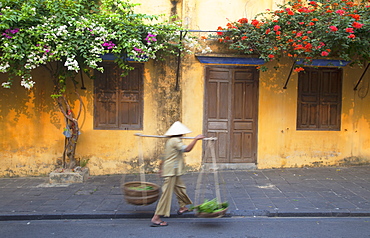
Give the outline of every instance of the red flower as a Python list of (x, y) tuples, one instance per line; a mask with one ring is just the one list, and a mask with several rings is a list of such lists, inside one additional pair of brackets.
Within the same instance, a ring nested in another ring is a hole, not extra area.
[(272, 31), (268, 28), (265, 32), (265, 34), (267, 34), (271, 32)]
[(349, 16), (350, 16), (356, 20), (358, 21), (360, 19), (360, 15), (358, 14), (349, 14)]
[(232, 23), (228, 23), (227, 26), (229, 29), (234, 28), (236, 29), (238, 27), (235, 27)]
[(322, 51), (321, 54), (321, 56), (328, 56), (330, 54), (326, 51)]
[(310, 21), (320, 21), (316, 18), (314, 18)]
[(301, 44), (299, 44), (295, 46), (294, 50), (300, 50), (304, 49), (303, 45)]
[(348, 38), (353, 39), (356, 37), (354, 34), (350, 34), (348, 37)]
[(294, 12), (290, 10), (288, 11), (288, 15), (294, 15)]
[(299, 22), (300, 25), (306, 24), (303, 22)]
[(269, 54), (268, 57), (271, 59), (275, 57), (273, 54)]
[(293, 70), (296, 72), (304, 71), (304, 68), (300, 67), (296, 68)]
[[(223, 32), (217, 32), (217, 35), (221, 36), (222, 34), (223, 36)], [(217, 30), (223, 30), (223, 29), (220, 25)]]
[(316, 24), (314, 22), (310, 22), (308, 25), (312, 26)]
[(252, 20), (251, 24), (255, 26), (257, 26), (259, 23), (259, 21), (257, 20)]
[(244, 24), (248, 23), (248, 19), (246, 18), (242, 18), (238, 20), (239, 23)]
[(347, 31), (345, 32), (352, 33), (354, 32), (353, 28), (346, 28), (345, 30)]
[(336, 26), (330, 26), (328, 27), (332, 30), (331, 31), (335, 32), (339, 30), (338, 29)]
[(364, 24), (362, 24), (357, 22), (353, 22), (352, 25), (353, 27), (358, 29), (362, 27)]
[(242, 35), (241, 40), (244, 40), (248, 38), (247, 36), (243, 36)]
[(305, 46), (306, 50), (311, 50), (312, 48), (312, 44), (311, 43), (307, 43)]

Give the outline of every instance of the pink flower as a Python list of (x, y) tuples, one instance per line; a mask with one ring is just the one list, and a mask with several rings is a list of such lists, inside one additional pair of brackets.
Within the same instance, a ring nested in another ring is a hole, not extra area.
[(144, 50), (136, 47), (134, 47), (134, 50), (138, 52), (138, 53), (142, 53), (143, 51)]
[(353, 28), (346, 28), (346, 30), (345, 28), (346, 32), (351, 33), (355, 32), (353, 30)]
[(311, 31), (307, 31), (308, 34), (311, 34), (313, 32)]
[(345, 13), (345, 11), (343, 10), (337, 10), (336, 13), (338, 13), (340, 15), (344, 15)]
[(273, 29), (275, 31), (277, 31), (282, 28), (278, 25), (275, 25)]
[(321, 56), (328, 56), (330, 54), (326, 51), (322, 51), (321, 54)]
[(338, 29), (336, 26), (330, 26), (328, 27), (332, 30), (331, 31), (335, 32), (339, 30)]
[(353, 39), (356, 37), (354, 34), (350, 34), (348, 37), (348, 38)]

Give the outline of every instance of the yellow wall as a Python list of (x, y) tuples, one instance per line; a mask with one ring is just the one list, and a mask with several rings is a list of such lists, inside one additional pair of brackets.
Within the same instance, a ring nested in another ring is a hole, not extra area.
[[(297, 91), (297, 73), (292, 74), (287, 89), (282, 89), (291, 66), (289, 61), (281, 61), (279, 71), (272, 69), (273, 63), (268, 64), (270, 71), (260, 72), (259, 93), (258, 147), (257, 164), (258, 168), (341, 165), (370, 162), (370, 125), (370, 95), (367, 94), (370, 82), (370, 71), (366, 74), (358, 92), (352, 90), (364, 69), (357, 67), (344, 66), (342, 113), (342, 131), (296, 131)], [(134, 133), (162, 135), (174, 121), (180, 120), (193, 131), (187, 136), (195, 136), (203, 132), (204, 70), (205, 65), (200, 63), (195, 56), (190, 54), (183, 57), (180, 73), (180, 91), (175, 91), (177, 58), (170, 58), (164, 62), (151, 61), (145, 64), (144, 87), (144, 129), (140, 131), (106, 130), (93, 130), (93, 82), (85, 78), (86, 90), (80, 92), (86, 106), (80, 124), (82, 131), (78, 144), (76, 156), (82, 159), (89, 159), (88, 166), (92, 175), (111, 174), (130, 172), (138, 172), (139, 139)], [(54, 169), (58, 158), (62, 156), (64, 138), (62, 134), (64, 126), (64, 118), (55, 106), (50, 97), (51, 84), (44, 83), (49, 76), (46, 71), (39, 69), (33, 72), (36, 87), (29, 91), (15, 84), (11, 89), (0, 89), (0, 159), (0, 176), (33, 176), (46, 175)], [(185, 28), (197, 30), (216, 30), (218, 26), (225, 26), (229, 20), (233, 21), (243, 17), (253, 18), (255, 14), (269, 8), (274, 8), (275, 4), (268, 0), (261, 1), (181, 0), (176, 6), (176, 13), (182, 18)], [(156, 170), (158, 161), (163, 148), (164, 139), (145, 138), (142, 140), (144, 157), (149, 170)], [(150, 14), (164, 13), (168, 17), (174, 10), (171, 1), (153, 1), (133, 0), (143, 4), (137, 10)], [(199, 141), (194, 150), (185, 156), (190, 169), (197, 169), (201, 160), (202, 147)], [(201, 44), (212, 46), (213, 54), (226, 53), (223, 48), (209, 40)], [(6, 74), (0, 74), (0, 81), (6, 80)], [(209, 33), (192, 33), (196, 36)]]
[(297, 73), (292, 73), (287, 89), (283, 89), (289, 70), (290, 62), (285, 61), (281, 63), (281, 67), (278, 71), (272, 70), (260, 73), (259, 110), (258, 149), (258, 168), (287, 167), (318, 166), (343, 165), (370, 163), (370, 144), (369, 137), (370, 129), (369, 125), (370, 119), (370, 107), (366, 106), (370, 104), (370, 95), (365, 96), (369, 88), (369, 81), (370, 73), (366, 74), (357, 92), (352, 89), (360, 78), (364, 68), (354, 67), (347, 66), (343, 68), (343, 78), (341, 131), (296, 131), (297, 105)]

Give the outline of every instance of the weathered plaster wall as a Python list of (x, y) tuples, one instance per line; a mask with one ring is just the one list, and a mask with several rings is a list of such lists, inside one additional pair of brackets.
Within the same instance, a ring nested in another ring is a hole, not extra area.
[[(134, 133), (157, 135), (163, 135), (174, 121), (181, 120), (181, 91), (175, 91), (175, 72), (176, 60), (170, 57), (168, 61), (156, 62), (152, 61), (145, 64), (144, 85), (144, 129), (139, 131), (127, 130), (93, 130), (93, 81), (85, 77), (86, 90), (80, 90), (85, 106), (79, 122), (81, 130), (75, 157), (85, 160), (89, 159), (88, 166), (92, 175), (113, 174), (127, 172), (139, 172), (138, 163), (138, 153), (142, 151), (146, 166), (148, 171), (157, 170), (159, 158), (163, 148), (164, 139), (142, 138), (134, 136)], [(11, 89), (0, 88), (0, 97), (1, 103), (0, 116), (3, 121), (0, 125), (0, 161), (0, 176), (16, 176), (45, 175), (54, 170), (58, 160), (62, 155), (64, 142), (63, 129), (65, 127), (64, 118), (58, 110), (50, 96), (52, 87), (48, 83), (46, 71), (39, 69), (32, 73), (36, 84), (32, 90), (28, 91), (18, 85), (14, 85)], [(6, 75), (2, 74), (0, 78), (6, 80)]]
[[(0, 125), (0, 176), (37, 175), (47, 174), (56, 163), (56, 158), (62, 154), (57, 150), (63, 146), (62, 134), (63, 121), (55, 107), (50, 99), (50, 85), (39, 83), (48, 76), (43, 70), (36, 70), (35, 73), (39, 75), (38, 80), (38, 87), (32, 90), (28, 91), (22, 87), (16, 85), (11, 89), (0, 88), (0, 118), (2, 122)], [(0, 78), (5, 80), (7, 75), (1, 74)]]

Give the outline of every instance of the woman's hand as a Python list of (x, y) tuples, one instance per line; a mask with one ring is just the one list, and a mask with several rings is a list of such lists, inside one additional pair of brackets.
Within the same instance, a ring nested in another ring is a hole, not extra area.
[(197, 140), (203, 139), (206, 138), (204, 135), (198, 135), (194, 138)]

